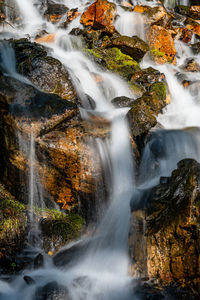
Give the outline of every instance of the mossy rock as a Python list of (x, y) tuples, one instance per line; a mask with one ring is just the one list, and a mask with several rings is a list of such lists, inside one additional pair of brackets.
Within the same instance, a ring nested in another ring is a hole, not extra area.
[(86, 52), (93, 56), (95, 61), (108, 70), (116, 73), (121, 76), (127, 80), (131, 80), (130, 79), (134, 72), (140, 70), (140, 67), (138, 63), (129, 56), (124, 54), (117, 48), (99, 49), (95, 48), (93, 49), (87, 49)]
[(164, 101), (166, 98), (166, 85), (162, 82), (157, 82), (153, 83), (150, 87), (150, 91), (151, 91), (155, 92), (159, 100), (160, 100)]
[(0, 265), (4, 270), (4, 268), (8, 271), (13, 271), (16, 252), (21, 250), (26, 242), (27, 230), (27, 217), (25, 212), (25, 208), (23, 204), (15, 200), (4, 188), (0, 183)]
[(58, 211), (54, 209), (45, 209), (35, 208), (35, 215), (41, 217), (40, 221), (40, 225), (42, 233), (43, 239), (43, 247), (46, 252), (58, 250), (66, 244), (66, 243), (79, 237), (82, 231), (83, 225), (85, 225), (85, 221), (82, 217), (76, 214), (70, 213), (66, 214)]

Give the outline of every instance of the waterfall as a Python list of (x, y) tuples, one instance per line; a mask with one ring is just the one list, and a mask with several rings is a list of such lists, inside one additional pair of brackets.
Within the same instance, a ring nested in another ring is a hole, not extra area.
[[(36, 37), (38, 30), (44, 29), (51, 33), (56, 32), (55, 42), (47, 45), (52, 57), (57, 58), (68, 71), (81, 103), (80, 108), (81, 117), (85, 122), (92, 123), (91, 116), (106, 120), (110, 125), (110, 135), (104, 139), (94, 138), (90, 145), (96, 145), (102, 162), (102, 168), (105, 174), (109, 203), (93, 234), (88, 238), (78, 241), (76, 245), (86, 244), (87, 248), (68, 265), (60, 269), (50, 263), (37, 270), (25, 270), (22, 276), (20, 275), (13, 279), (12, 286), (0, 281), (0, 300), (35, 300), (34, 296), (38, 289), (52, 281), (66, 287), (70, 300), (122, 300), (135, 300), (133, 285), (133, 278), (128, 274), (129, 270), (128, 240), (131, 214), (130, 203), (139, 201), (142, 193), (158, 184), (161, 176), (169, 176), (179, 160), (188, 157), (199, 160), (200, 151), (199, 147), (200, 131), (199, 106), (194, 96), (182, 87), (175, 75), (182, 62), (181, 58), (177, 66), (157, 66), (147, 57), (142, 61), (143, 67), (151, 66), (164, 73), (170, 92), (171, 102), (157, 118), (160, 128), (151, 132), (143, 152), (139, 170), (139, 175), (136, 180), (135, 164), (129, 134), (129, 126), (126, 116), (130, 108), (115, 108), (111, 101), (115, 97), (124, 96), (134, 98), (130, 88), (120, 77), (109, 72), (105, 72), (84, 53), (81, 49), (83, 45), (78, 37), (69, 36), (72, 24), (65, 30), (49, 23), (40, 15), (34, 0), (15, 0), (22, 17), (22, 28), (10, 28), (11, 33), (16, 33), (23, 37), (29, 32), (31, 38)], [(24, 137), (18, 133), (19, 144), (27, 156), (29, 163), (28, 191), (30, 220), (31, 224), (30, 236), (39, 227), (35, 226), (34, 211), (34, 206), (45, 207), (43, 192), (36, 164), (36, 143), (34, 133), (30, 125), (29, 140), (25, 142)], [(142, 39), (146, 39), (141, 17), (137, 13), (125, 11), (118, 5), (118, 18), (114, 23), (120, 34), (130, 36), (137, 35)], [(28, 80), (18, 73), (16, 69), (16, 62), (13, 49), (7, 44), (0, 48), (1, 59), (0, 65), (3, 69), (5, 76), (10, 76), (27, 84), (32, 84)], [(64, 3), (71, 8), (79, 6), (82, 12), (89, 2), (80, 0), (72, 1), (57, 1), (57, 3)], [(23, 279), (24, 274), (33, 279), (34, 284), (28, 286)], [(100, 86), (95, 80), (93, 74), (99, 76), (102, 80)], [(174, 1), (165, 0), (166, 6), (174, 6)], [(94, 107), (87, 98), (94, 100)], [(135, 2), (146, 4), (146, 2), (137, 1)], [(77, 24), (77, 20), (73, 20), (73, 24)], [(119, 1), (111, 1), (117, 4)], [(95, 157), (90, 158), (95, 161)]]

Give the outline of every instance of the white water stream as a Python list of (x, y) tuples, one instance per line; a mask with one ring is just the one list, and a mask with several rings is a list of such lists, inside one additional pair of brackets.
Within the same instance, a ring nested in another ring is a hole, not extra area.
[[(90, 96), (95, 102), (97, 108), (89, 110), (92, 114), (104, 117), (111, 121), (111, 134), (110, 141), (97, 141), (100, 155), (104, 158), (105, 168), (110, 168), (111, 180), (106, 184), (111, 185), (109, 198), (110, 204), (91, 241), (87, 252), (77, 257), (76, 263), (64, 270), (57, 269), (49, 263), (45, 267), (38, 270), (24, 272), (34, 279), (36, 283), (30, 286), (25, 283), (22, 276), (18, 276), (10, 285), (0, 281), (0, 300), (34, 300), (33, 296), (37, 287), (52, 281), (56, 281), (67, 288), (70, 300), (119, 300), (123, 299), (128, 300), (136, 299), (133, 291), (132, 278), (128, 276), (129, 263), (128, 252), (128, 238), (130, 218), (130, 200), (138, 195), (136, 187), (134, 168), (129, 137), (129, 128), (125, 117), (128, 109), (115, 109), (110, 101), (115, 97), (120, 96), (134, 97), (125, 82), (114, 74), (103, 72), (81, 52), (81, 44), (78, 38), (67, 35), (73, 27), (79, 26), (79, 18), (73, 21), (67, 30), (62, 30), (42, 19), (35, 5), (38, 1), (31, 0), (14, 0), (19, 7), (22, 17), (23, 28), (15, 29), (8, 26), (6, 30), (23, 37), (27, 34), (34, 37), (39, 29), (46, 28), (48, 32), (56, 32), (56, 38), (55, 43), (47, 45), (54, 51), (50, 54), (59, 59), (68, 70), (78, 94), (82, 101), (81, 113), (83, 118), (88, 119), (88, 104), (86, 95)], [(165, 74), (171, 96), (171, 103), (158, 118), (158, 122), (167, 131), (157, 131), (146, 146), (140, 168), (140, 175), (138, 183), (140, 189), (145, 189), (158, 183), (160, 176), (168, 176), (180, 159), (187, 157), (198, 159), (200, 154), (199, 143), (200, 134), (198, 128), (185, 130), (176, 130), (188, 127), (200, 127), (200, 107), (194, 97), (181, 86), (175, 76), (178, 67), (170, 66), (156, 66), (146, 57), (143, 62), (143, 67), (152, 66)], [(119, 6), (118, 11), (119, 17), (115, 24), (120, 33), (128, 36), (137, 35), (144, 39), (144, 30), (140, 19), (132, 12), (124, 12)], [(30, 171), (30, 203), (34, 204), (34, 170), (33, 165), (34, 161), (34, 143), (33, 136), (31, 136)], [(68, 0), (56, 1), (65, 4), (70, 8), (78, 7), (82, 12), (88, 2), (83, 0), (72, 1)], [(6, 68), (10, 70), (8, 75), (21, 79), (13, 68), (13, 64), (9, 65), (11, 58), (7, 57), (3, 59), (7, 64)], [(103, 79), (101, 86), (96, 83), (92, 74), (97, 74)]]

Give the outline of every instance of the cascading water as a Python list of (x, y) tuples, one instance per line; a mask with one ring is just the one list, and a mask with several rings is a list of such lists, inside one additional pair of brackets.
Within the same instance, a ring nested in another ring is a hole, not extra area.
[[(158, 183), (160, 177), (169, 175), (179, 160), (187, 157), (199, 159), (199, 128), (183, 129), (187, 126), (193, 127), (200, 126), (198, 117), (199, 109), (194, 97), (183, 89), (174, 75), (175, 67), (163, 67), (153, 66), (165, 74), (170, 91), (172, 102), (158, 118), (158, 122), (162, 125), (163, 129), (152, 133), (145, 148), (140, 168), (140, 175), (138, 181), (135, 180), (134, 168), (129, 137), (129, 131), (126, 116), (128, 109), (115, 109), (110, 101), (115, 97), (120, 96), (134, 97), (127, 85), (115, 75), (103, 72), (80, 51), (82, 46), (80, 40), (75, 37), (68, 37), (67, 33), (72, 29), (72, 23), (67, 30), (56, 29), (56, 26), (44, 21), (37, 10), (37, 1), (29, 0), (23, 1), (15, 0), (23, 17), (23, 29), (10, 28), (11, 33), (16, 31), (19, 35), (24, 36), (28, 33), (34, 36), (38, 30), (45, 25), (50, 33), (56, 31), (55, 43), (48, 45), (53, 51), (51, 55), (59, 59), (69, 71), (78, 95), (82, 102), (80, 110), (83, 119), (91, 121), (90, 116), (100, 116), (111, 123), (111, 137), (105, 140), (96, 139), (95, 143), (98, 147), (105, 171), (109, 169), (108, 181), (110, 205), (96, 230), (95, 234), (86, 241), (88, 244), (87, 251), (83, 251), (72, 265), (66, 266), (66, 270), (60, 270), (50, 263), (46, 264), (43, 268), (33, 271), (27, 271), (35, 283), (28, 287), (21, 276), (14, 279), (11, 286), (0, 281), (0, 287), (3, 292), (0, 295), (0, 300), (32, 300), (39, 287), (43, 286), (49, 282), (56, 281), (61, 285), (67, 287), (67, 294), (66, 299), (79, 300), (83, 299), (88, 300), (109, 300), (134, 299), (131, 279), (128, 275), (129, 262), (128, 255), (128, 239), (130, 215), (130, 201), (141, 197), (137, 190), (144, 191)], [(144, 31), (138, 18), (135, 25), (130, 28), (130, 23), (137, 18), (134, 12), (125, 12), (119, 7), (119, 17), (115, 24), (120, 33), (128, 36), (137, 35), (144, 39)], [(29, 150), (30, 166), (29, 194), (31, 206), (33, 208), (36, 190), (35, 185), (36, 176), (34, 166), (34, 137), (31, 133)], [(5, 60), (8, 75), (17, 76), (18, 80), (23, 80), (10, 62), (14, 60), (12, 50)], [(66, 1), (60, 1), (71, 8), (78, 6), (83, 10), (88, 1)], [(102, 85), (97, 85), (92, 74), (96, 74), (102, 78)], [(95, 108), (88, 102), (88, 96), (94, 100)], [(143, 66), (149, 65), (153, 62), (144, 61)], [(174, 153), (173, 158), (170, 153)]]

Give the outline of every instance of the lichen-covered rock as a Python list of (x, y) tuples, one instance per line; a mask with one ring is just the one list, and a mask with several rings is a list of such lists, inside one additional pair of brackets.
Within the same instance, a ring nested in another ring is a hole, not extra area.
[(74, 89), (68, 73), (61, 63), (61, 62), (54, 58), (48, 55), (45, 47), (36, 43), (32, 43), (25, 39), (19, 40), (10, 40), (11, 45), (15, 51), (18, 72), (23, 75), (27, 78), (35, 85), (40, 89), (45, 92), (59, 95), (61, 98), (75, 102), (76, 100), (76, 93)]
[(194, 54), (199, 54), (200, 52), (200, 42), (198, 42), (194, 44), (190, 47), (192, 47), (192, 52), (193, 50)]
[(172, 37), (170, 32), (164, 28), (160, 26), (153, 25), (150, 29), (149, 36), (149, 45), (151, 54), (156, 63), (161, 64), (167, 63), (166, 62), (175, 64), (176, 60), (175, 55), (176, 55), (176, 51), (173, 38)]
[(191, 42), (193, 35), (193, 34), (192, 30), (191, 30), (187, 28), (182, 27), (178, 27), (176, 28), (175, 29), (176, 34), (175, 38), (179, 40), (179, 39), (185, 43), (187, 43)]
[(25, 211), (25, 208), (23, 204), (17, 201), (6, 191), (4, 187), (0, 183), (0, 268), (2, 272), (5, 268), (6, 272), (11, 272), (15, 271), (16, 267), (17, 267), (15, 259), (15, 254), (19, 251), (25, 246), (27, 233), (27, 219)]
[(140, 70), (140, 67), (138, 63), (129, 56), (124, 54), (117, 48), (99, 49), (96, 48), (92, 49), (87, 49), (86, 52), (93, 56), (95, 60), (95, 61), (108, 70), (115, 72), (121, 76), (128, 80), (130, 80), (130, 79), (134, 72)]
[(142, 40), (139, 37), (135, 36), (131, 37), (125, 36), (120, 36), (119, 38), (113, 39), (111, 43), (113, 48), (114, 47), (120, 49), (122, 53), (123, 53), (130, 56), (135, 60), (137, 61), (141, 61), (141, 60), (145, 54), (146, 54), (149, 49), (148, 45)]
[[(172, 172), (171, 176), (157, 186), (149, 193), (146, 210), (143, 214), (141, 221), (145, 223), (145, 241), (142, 240), (143, 244), (138, 245), (138, 247), (145, 247), (145, 252), (146, 262), (143, 266), (143, 269), (139, 269), (140, 273), (151, 278), (158, 279), (161, 284), (168, 286), (175, 283), (192, 290), (197, 299), (200, 291), (200, 254), (200, 238), (199, 223), (200, 201), (199, 185), (200, 175), (200, 165), (194, 160), (190, 159), (186, 159), (178, 162), (178, 168)], [(138, 213), (133, 211), (133, 217), (132, 222), (135, 222), (135, 217), (139, 221)], [(139, 264), (136, 266), (140, 268)]]
[(90, 26), (94, 28), (99, 29), (106, 27), (113, 27), (114, 18), (116, 14), (116, 5), (106, 0), (98, 0), (88, 7), (86, 11), (82, 14), (80, 22), (85, 26)]
[(194, 5), (190, 7), (190, 11), (191, 17), (195, 19), (196, 20), (200, 20), (200, 5)]
[(128, 117), (130, 122), (131, 132), (133, 136), (133, 137), (137, 138), (148, 133), (149, 130), (156, 125), (157, 121), (156, 118), (158, 114), (162, 111), (166, 104), (166, 87), (164, 83), (160, 82), (155, 82), (157, 83), (152, 84), (150, 88), (150, 92), (146, 93), (141, 97), (135, 100), (131, 109), (128, 113)]

